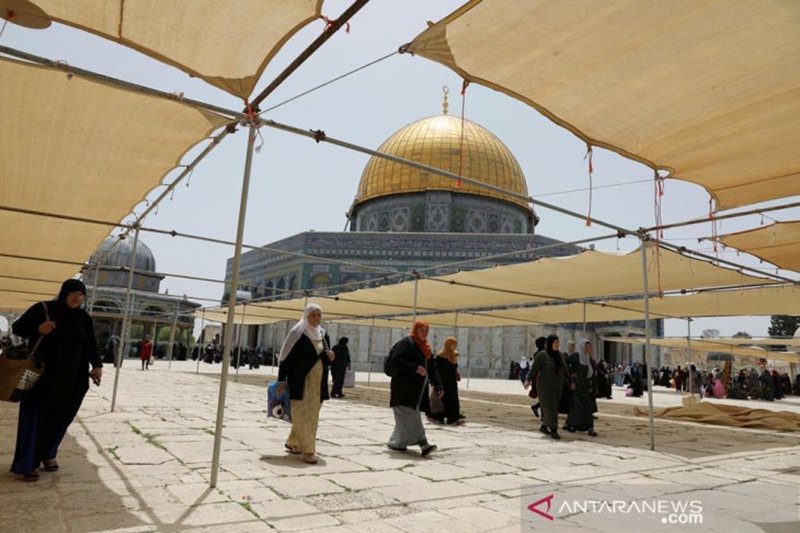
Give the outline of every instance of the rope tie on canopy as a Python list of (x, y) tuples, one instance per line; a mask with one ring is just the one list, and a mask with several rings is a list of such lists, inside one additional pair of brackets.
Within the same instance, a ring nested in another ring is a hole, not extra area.
[(593, 182), (593, 166), (592, 162), (593, 152), (593, 147), (587, 143), (587, 150), (583, 160), (588, 160), (588, 171), (589, 185), (588, 189), (589, 195), (589, 202), (586, 220), (585, 225), (590, 228), (592, 224), (591, 214), (592, 204)]
[[(333, 27), (336, 21), (324, 15), (320, 15), (319, 18), (323, 20), (326, 24), (325, 29), (324, 27), (323, 32), (327, 31), (329, 28)], [(348, 35), (350, 32), (350, 26), (349, 22), (345, 22), (345, 31)]]
[(2, 27), (0, 27), (0, 38), (2, 38), (3, 33), (9, 21), (14, 19), (17, 16), (15, 11), (11, 9), (8, 9), (4, 17), (4, 21)]
[(253, 131), (255, 132), (251, 134), (259, 140), (259, 144), (253, 147), (253, 151), (258, 154), (261, 150), (265, 142), (260, 129), (261, 123), (260, 121), (258, 107), (252, 105), (249, 101), (245, 100), (244, 118), (242, 120), (242, 125), (255, 125), (256, 127)]
[(68, 62), (64, 60), (54, 60), (54, 65), (60, 68), (65, 71), (68, 80), (72, 80), (74, 75), (70, 68), (70, 66)]
[(463, 175), (463, 161), (464, 155), (463, 151), (465, 134), (465, 111), (466, 91), (471, 81), (464, 79), (462, 83), (461, 96), (461, 126), (460, 137), (459, 160), (459, 168), (458, 177), (456, 184), (456, 188), (461, 188), (462, 184), (461, 176)]
[(718, 234), (717, 229), (717, 222), (715, 218), (715, 212), (713, 206), (713, 199), (709, 199), (709, 213), (708, 217), (711, 224), (711, 238), (713, 245), (713, 250), (716, 256), (717, 260), (719, 260)]

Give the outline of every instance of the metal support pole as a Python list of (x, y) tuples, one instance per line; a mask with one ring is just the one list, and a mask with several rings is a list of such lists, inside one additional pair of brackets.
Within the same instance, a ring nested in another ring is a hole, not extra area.
[[(647, 259), (647, 241), (642, 239), (641, 247), (643, 282), (643, 290), (645, 333), (645, 359), (647, 366), (646, 374), (645, 378), (648, 385), (648, 413), (650, 437), (650, 449), (654, 452), (654, 426), (653, 403), (653, 383), (651, 378), (652, 372), (650, 323), (648, 270)], [(658, 248), (654, 247), (654, 252), (659, 253)]]
[(417, 309), (418, 293), (418, 286), (419, 276), (415, 271), (414, 288), (413, 311), (413, 321), (416, 322)]
[(201, 311), (201, 330), (197, 345), (198, 351), (197, 363), (196, 368), (196, 374), (199, 374), (199, 368), (201, 360), (204, 358), (204, 344), (203, 340), (204, 332), (204, 320), (205, 322), (204, 313), (204, 308)]
[(368, 380), (367, 384), (370, 385), (371, 381), (372, 364), (373, 342), (373, 334), (375, 319), (373, 316), (372, 322), (369, 328), (368, 343)]
[(278, 354), (277, 349), (278, 351), (277, 342), (277, 323), (272, 323), (272, 348), (271, 369), (271, 373), (274, 374), (275, 372), (275, 362)]
[(114, 412), (115, 408), (120, 372), (126, 345), (129, 343), (129, 331), (128, 333), (130, 319), (129, 315), (131, 298), (131, 292), (135, 268), (135, 262), (139, 236), (139, 226), (137, 225), (135, 230), (130, 262), (123, 315), (123, 319), (121, 335), (121, 339), (115, 361), (115, 374), (110, 411)]
[(225, 405), (227, 382), (230, 360), (230, 352), (235, 315), (236, 299), (236, 290), (238, 286), (242, 246), (252, 161), (254, 143), (257, 133), (256, 124), (251, 124), (249, 130), (246, 156), (239, 212), (235, 249), (232, 265), (232, 274), (229, 288), (227, 323), (224, 340), (223, 359), (221, 371), (213, 452), (209, 486), (213, 488), (217, 485)]
[(687, 389), (692, 395), (692, 388), (693, 374), (691, 370), (691, 318), (687, 318), (687, 367), (689, 378), (689, 383), (687, 383)]
[(177, 324), (178, 314), (179, 308), (179, 304), (177, 301), (174, 315), (173, 322), (170, 332), (169, 343), (167, 352), (168, 362), (168, 369), (171, 370), (171, 363), (174, 355), (173, 350), (175, 339), (175, 335)]
[[(97, 289), (98, 285), (99, 271), (100, 262), (99, 264), (99, 257), (97, 257), (97, 262), (95, 266), (94, 279), (92, 290), (92, 297), (90, 303), (88, 307), (88, 313), (92, 313), (96, 298)], [(113, 334), (113, 328), (112, 330), (112, 336)]]
[(242, 349), (242, 336), (245, 319), (247, 302), (243, 302), (243, 311), (242, 318), (240, 323), (239, 330), (237, 345), (238, 345), (237, 356), (237, 362), (235, 380), (238, 384), (239, 370), (242, 363), (241, 361)]
[(585, 301), (583, 304), (583, 313), (582, 330), (584, 334), (588, 337), (588, 334), (586, 326), (586, 311), (587, 305)]

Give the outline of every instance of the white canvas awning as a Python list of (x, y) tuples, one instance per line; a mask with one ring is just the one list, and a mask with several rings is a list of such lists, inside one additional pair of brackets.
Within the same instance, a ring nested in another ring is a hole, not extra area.
[[(268, 63), (291, 36), (304, 26), (320, 16), (322, 0), (193, 0), (189, 1), (147, 0), (126, 1), (122, 0), (0, 0), (0, 13), (11, 21), (35, 27), (47, 26), (52, 21), (75, 27), (127, 46), (186, 72), (243, 99), (247, 99)], [(15, 13), (15, 17), (6, 17), (9, 10)]]
[(546, 0), (473, 0), (415, 37), (408, 51), (448, 66), (466, 79), (491, 87), (525, 102), (591, 144), (610, 149), (658, 169), (670, 170), (674, 177), (704, 186), (721, 209), (800, 194), (800, 161), (797, 157), (800, 126), (800, 3), (793, 0), (677, 0), (668, 2), (651, 0), (610, 0), (603, 2), (554, 2)]
[[(186, 151), (230, 119), (182, 103), (126, 90), (51, 69), (0, 57), (0, 148), (1, 206), (116, 223), (126, 216), (178, 164)], [(30, 278), (59, 283), (75, 274), (111, 230), (109, 226), (0, 210), (0, 309), (26, 308), (32, 299), (50, 298), (58, 292), (49, 284), (12, 278)]]

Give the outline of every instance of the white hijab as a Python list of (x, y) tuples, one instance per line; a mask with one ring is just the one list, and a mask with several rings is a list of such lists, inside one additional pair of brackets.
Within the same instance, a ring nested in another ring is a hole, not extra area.
[(586, 338), (580, 340), (578, 345), (579, 349), (579, 359), (581, 364), (588, 367), (587, 378), (591, 378), (594, 372), (593, 367), (591, 363), (591, 356), (587, 352), (586, 345), (591, 342)]
[(279, 353), (278, 359), (279, 363), (283, 361), (300, 338), (304, 333), (313, 342), (319, 343), (324, 340), (325, 330), (320, 326), (312, 327), (308, 321), (308, 317), (312, 312), (317, 311), (322, 312), (322, 308), (318, 304), (312, 303), (306, 306), (304, 310), (303, 316), (291, 329), (286, 337)]

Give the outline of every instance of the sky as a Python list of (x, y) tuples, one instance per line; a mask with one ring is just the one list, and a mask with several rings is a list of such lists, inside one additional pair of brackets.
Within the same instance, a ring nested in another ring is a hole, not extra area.
[[(258, 153), (254, 157), (244, 242), (260, 246), (307, 230), (342, 231), (346, 226), (346, 213), (353, 200), (368, 156), (277, 130), (262, 127)], [(263, 117), (304, 129), (322, 129), (330, 136), (375, 149), (392, 133), (421, 118), (441, 113), (442, 86), (450, 87), (450, 115), (461, 115), (460, 77), (445, 67), (420, 57), (397, 55), (267, 113)], [(526, 105), (496, 91), (472, 83), (465, 96), (465, 117), (491, 130), (514, 152), (526, 177), (529, 195), (584, 214), (588, 209), (588, 176), (585, 144)], [(461, 5), (459, 0), (383, 0), (367, 4), (351, 21), (349, 33), (339, 31), (262, 104), (262, 110), (392, 52), (425, 29), (427, 21), (438, 21)], [(178, 70), (96, 36), (56, 24), (45, 30), (30, 30), (9, 24), (0, 38), (0, 44), (115, 77), (233, 109), (242, 109), (242, 101)], [(247, 136), (242, 130), (228, 138), (194, 171), (187, 186), (179, 185), (174, 195), (146, 220), (144, 225), (233, 241), (235, 237)], [(655, 225), (652, 169), (608, 151), (594, 148), (592, 216), (631, 229)], [(158, 271), (224, 279), (226, 259), (233, 255), (233, 247), (144, 233), (141, 238), (154, 253)], [(667, 179), (661, 217), (665, 224), (708, 216), (709, 196), (699, 185)], [(597, 224), (587, 228), (584, 222), (540, 207), (537, 234), (568, 241), (610, 234)], [(259, 92), (325, 28), (321, 19), (304, 28), (287, 43), (263, 75), (255, 91)], [(691, 325), (693, 335), (712, 328), (727, 336), (742, 330), (756, 336), (766, 336), (769, 317), (699, 318)], [(221, 298), (222, 285), (167, 277), (160, 286), (171, 294), (185, 294), (190, 298)], [(710, 243), (697, 241), (712, 234), (710, 223), (667, 231), (665, 240), (707, 253), (711, 252)], [(719, 235), (752, 228), (772, 221), (757, 215), (718, 222)], [(629, 238), (596, 241), (596, 250), (633, 251), (639, 242)], [(345, 0), (325, 0), (323, 14), (334, 19), (350, 4)], [(727, 250), (720, 257), (775, 271), (774, 267), (759, 264), (757, 259)], [(686, 335), (686, 321), (668, 320), (665, 335)], [(797, 219), (796, 209), (769, 214), (776, 220)], [(201, 143), (183, 158), (186, 163), (207, 143)], [(167, 184), (178, 174), (174, 171), (164, 179)], [(156, 188), (149, 197), (154, 199), (162, 189)], [(133, 210), (143, 212), (144, 202)]]

